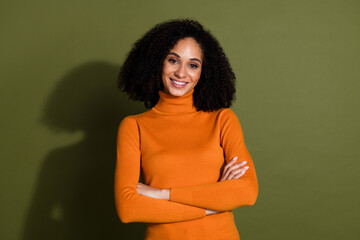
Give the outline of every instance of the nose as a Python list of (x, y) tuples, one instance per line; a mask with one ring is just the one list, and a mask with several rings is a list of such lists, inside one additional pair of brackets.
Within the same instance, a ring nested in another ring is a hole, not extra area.
[(178, 69), (177, 70), (176, 72), (175, 70), (175, 75), (180, 78), (182, 78), (186, 76), (186, 70), (184, 64), (180, 64)]

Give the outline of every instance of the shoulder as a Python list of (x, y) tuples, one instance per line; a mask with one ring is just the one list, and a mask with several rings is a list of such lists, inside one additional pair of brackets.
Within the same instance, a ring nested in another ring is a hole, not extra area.
[(151, 109), (147, 111), (142, 113), (131, 115), (129, 115), (123, 118), (120, 122), (120, 126), (122, 125), (129, 126), (138, 125), (138, 123), (142, 121), (144, 119), (152, 115), (153, 113), (153, 111)]
[(218, 109), (219, 113), (220, 114), (223, 116), (236, 116), (236, 115), (232, 109), (228, 108), (221, 108), (219, 111)]
[(220, 129), (228, 129), (241, 128), (239, 120), (236, 114), (232, 109), (228, 108), (224, 108), (220, 109), (217, 116), (217, 120), (220, 127)]
[(118, 128), (118, 135), (130, 135), (135, 133), (138, 132), (138, 124), (136, 118), (132, 115), (128, 115), (130, 116), (127, 116), (120, 121)]
[(119, 126), (119, 131), (134, 132), (134, 131), (139, 132), (140, 130), (140, 126), (147, 122), (152, 120), (153, 118), (154, 120), (154, 111), (151, 109), (142, 113), (131, 115), (129, 115), (125, 117), (120, 121)]
[(217, 113), (218, 119), (222, 122), (229, 120), (237, 120), (238, 122), (238, 118), (236, 114), (232, 109), (228, 108), (222, 108), (217, 111)]
[(120, 121), (120, 127), (123, 126), (128, 126), (126, 127), (133, 125), (137, 125), (137, 120), (136, 115), (129, 115), (125, 117)]
[(140, 134), (138, 124), (136, 119), (133, 115), (129, 115), (121, 120), (118, 129), (117, 136), (117, 140), (118, 144), (129, 146), (127, 145), (132, 144), (135, 146), (139, 143)]

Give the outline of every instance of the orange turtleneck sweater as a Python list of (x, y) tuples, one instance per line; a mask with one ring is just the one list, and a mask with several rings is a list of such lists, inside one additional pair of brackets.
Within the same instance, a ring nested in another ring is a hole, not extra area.
[[(141, 114), (126, 117), (121, 121), (118, 132), (117, 145), (117, 161), (115, 173), (115, 202), (118, 214), (122, 222), (147, 222), (146, 240), (164, 240), (168, 239), (181, 240), (199, 239), (216, 240), (232, 240), (240, 239), (231, 210), (242, 206), (255, 204), (258, 193), (258, 184), (253, 162), (243, 140), (243, 132), (237, 117), (230, 107), (211, 112), (197, 111), (193, 104), (193, 90), (179, 98), (159, 90), (160, 99), (152, 109)], [(222, 166), (238, 155), (237, 162), (247, 161), (249, 168), (241, 178), (217, 182), (222, 174)], [(145, 183), (153, 188), (170, 188), (170, 200), (155, 199), (138, 194), (136, 188), (141, 171)], [(223, 211), (217, 214), (206, 215), (206, 209)]]

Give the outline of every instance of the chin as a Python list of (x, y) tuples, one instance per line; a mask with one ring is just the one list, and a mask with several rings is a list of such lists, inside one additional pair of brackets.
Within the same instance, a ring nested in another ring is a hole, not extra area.
[(170, 95), (179, 97), (184, 95), (188, 93), (189, 92), (191, 91), (188, 89), (179, 90), (177, 89), (170, 89), (169, 92), (169, 94), (172, 94)]

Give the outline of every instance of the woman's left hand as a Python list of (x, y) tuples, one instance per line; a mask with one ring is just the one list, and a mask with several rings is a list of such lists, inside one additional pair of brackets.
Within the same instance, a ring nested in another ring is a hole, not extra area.
[(229, 162), (228, 162), (224, 168), (222, 177), (220, 181), (223, 181), (233, 179), (237, 179), (244, 175), (245, 173), (249, 168), (250, 167), (244, 165), (247, 163), (246, 161), (240, 162), (236, 164), (235, 163), (237, 159), (237, 156), (236, 156)]
[(170, 190), (168, 189), (162, 189), (151, 187), (142, 183), (139, 182), (137, 185), (137, 192), (141, 195), (142, 195), (153, 198), (160, 199), (169, 200), (170, 194)]

